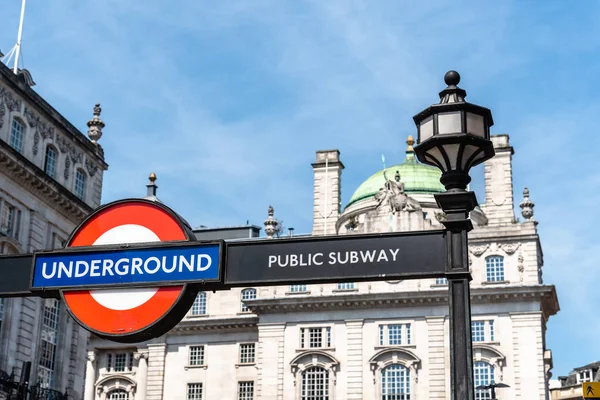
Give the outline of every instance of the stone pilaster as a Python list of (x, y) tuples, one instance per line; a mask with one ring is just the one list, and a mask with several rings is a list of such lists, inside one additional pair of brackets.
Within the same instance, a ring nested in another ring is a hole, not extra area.
[(95, 400), (95, 391), (94, 389), (96, 377), (96, 365), (97, 353), (94, 351), (89, 351), (87, 355), (87, 361), (86, 366), (85, 379), (84, 400)]
[(505, 134), (501, 135), (493, 135), (492, 138), (496, 155), (484, 163), (485, 189), (485, 206), (482, 208), (487, 216), (489, 225), (505, 225), (513, 223), (515, 219), (513, 205), (512, 157), (514, 153), (513, 147), (509, 144), (509, 136)]
[(284, 355), (284, 342), (285, 324), (262, 324), (258, 326), (259, 332), (259, 338), (257, 359), (258, 363), (258, 371), (257, 398), (264, 400), (283, 400)]
[(136, 399), (145, 400), (147, 391), (148, 366), (147, 362), (148, 356), (148, 351), (140, 350), (134, 354), (135, 361), (136, 359), (138, 363), (136, 377), (137, 375), (137, 384)]
[(446, 351), (445, 340), (446, 336), (444, 326), (445, 317), (426, 317), (428, 332), (428, 372), (429, 378), (427, 383), (428, 387), (428, 399), (446, 399), (446, 382), (449, 375), (449, 369), (446, 369)]
[(345, 398), (349, 400), (354, 399), (358, 400), (363, 399), (363, 330), (364, 320), (360, 319), (358, 320), (346, 320), (347, 340), (347, 344), (346, 389), (346, 394)]
[(340, 154), (338, 150), (323, 150), (316, 152), (316, 162), (312, 164), (314, 172), (314, 200), (313, 223), (313, 235), (330, 235), (335, 234), (335, 224), (340, 213), (341, 207), (341, 177), (344, 166), (340, 160)]
[[(511, 314), (513, 338), (513, 376), (514, 382), (513, 386), (515, 399), (534, 399), (545, 400), (545, 385), (544, 354), (542, 338), (542, 316), (540, 312), (528, 313)], [(510, 377), (504, 376), (505, 382)]]
[(165, 366), (166, 346), (165, 342), (160, 344), (148, 344), (148, 366), (146, 390), (146, 400), (162, 400), (164, 397), (163, 387), (164, 389), (164, 376)]

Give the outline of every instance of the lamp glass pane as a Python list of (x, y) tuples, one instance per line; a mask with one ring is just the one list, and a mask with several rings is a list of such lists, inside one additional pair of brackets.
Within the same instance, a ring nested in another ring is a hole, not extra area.
[(419, 143), (421, 143), (429, 138), (433, 136), (433, 116), (430, 116), (421, 121), (420, 128), (419, 139)]
[(456, 144), (452, 143), (454, 144), (446, 144), (442, 146), (449, 160), (450, 164), (450, 170), (454, 170), (458, 169), (456, 167), (458, 159), (458, 155), (460, 147), (460, 144)]
[(471, 165), (471, 167), (477, 165), (482, 162), (485, 157), (485, 152), (482, 151), (482, 152), (477, 155), (473, 161)]
[(444, 172), (448, 170), (448, 166), (442, 154), (442, 153), (438, 147), (432, 147), (431, 149), (427, 150), (426, 154), (431, 158), (436, 160), (438, 164), (442, 166), (443, 167), (442, 172)]
[(442, 113), (438, 114), (438, 128), (439, 134), (447, 134), (458, 133), (462, 132), (461, 117), (461, 111), (450, 112)]
[(484, 117), (478, 114), (467, 112), (467, 132), (480, 137), (485, 137), (485, 130)]
[(478, 150), (479, 150), (479, 147), (471, 145), (466, 145), (463, 152), (462, 160), (461, 165), (461, 169), (464, 171), (468, 170), (469, 167), (470, 169), (470, 164), (468, 167), (466, 164), (469, 160), (472, 155)]

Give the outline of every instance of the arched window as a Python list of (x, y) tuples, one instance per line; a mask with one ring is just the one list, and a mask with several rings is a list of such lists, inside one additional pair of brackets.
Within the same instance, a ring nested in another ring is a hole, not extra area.
[(23, 153), (24, 146), (25, 124), (20, 120), (15, 117), (12, 121), (10, 137), (10, 146), (12, 147), (20, 153)]
[(55, 178), (57, 158), (57, 154), (56, 149), (52, 146), (48, 146), (46, 149), (44, 164), (44, 170), (49, 177)]
[(108, 400), (129, 400), (129, 393), (126, 391), (122, 389), (118, 389), (109, 393)]
[(491, 256), (486, 258), (486, 278), (488, 282), (504, 281), (504, 258), (501, 256)]
[(252, 288), (250, 288), (242, 290), (241, 295), (241, 301), (242, 299), (241, 306), (241, 312), (245, 312), (249, 311), (244, 301), (256, 299), (257, 293), (256, 289)]
[(76, 196), (81, 199), (84, 200), (85, 196), (86, 186), (86, 181), (87, 177), (83, 171), (79, 169), (78, 171), (77, 169), (75, 176), (74, 191)]
[(202, 292), (198, 293), (196, 298), (192, 306), (191, 311), (191, 315), (205, 315), (206, 313), (206, 294), (205, 292)]
[(410, 373), (409, 369), (402, 365), (398, 364), (392, 364), (381, 370), (381, 400), (410, 400)]
[[(488, 385), (494, 381), (494, 367), (488, 363), (483, 361), (476, 361), (473, 368), (474, 372), (474, 385), (475, 387)], [(475, 391), (475, 399), (480, 400), (491, 399), (491, 394), (489, 389), (480, 389)]]
[(306, 369), (302, 374), (301, 400), (329, 400), (329, 373), (326, 369), (316, 366), (318, 367), (311, 367)]

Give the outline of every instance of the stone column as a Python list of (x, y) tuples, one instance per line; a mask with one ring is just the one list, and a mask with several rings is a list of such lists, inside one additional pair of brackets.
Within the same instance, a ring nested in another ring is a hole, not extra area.
[(283, 380), (284, 374), (289, 371), (284, 371), (284, 346), (285, 324), (274, 323), (276, 324), (259, 324), (259, 338), (257, 359), (258, 363), (257, 383), (257, 398), (265, 400), (280, 400), (291, 396), (284, 396), (284, 382)]
[(136, 400), (146, 400), (147, 372), (147, 365), (148, 351), (139, 351), (134, 354), (134, 358), (138, 361), (138, 366), (136, 375), (137, 377), (137, 389), (135, 397)]
[(165, 361), (166, 351), (167, 347), (165, 343), (148, 344), (149, 353), (148, 358), (148, 368), (146, 389), (147, 393), (145, 400), (163, 400), (164, 384)]
[(353, 320), (346, 320), (347, 338), (347, 345), (346, 349), (347, 353), (346, 380), (346, 399), (363, 399), (363, 340), (363, 328), (364, 320), (359, 319)]
[(85, 378), (85, 383), (84, 400), (95, 400), (95, 393), (94, 389), (96, 377), (95, 363), (97, 355), (95, 351), (91, 350), (93, 351), (88, 351)]

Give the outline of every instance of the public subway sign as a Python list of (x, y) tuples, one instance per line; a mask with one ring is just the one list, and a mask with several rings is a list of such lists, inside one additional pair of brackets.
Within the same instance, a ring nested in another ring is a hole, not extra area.
[(445, 255), (445, 232), (441, 230), (415, 232), (374, 234), (281, 239), (249, 242), (229, 242), (226, 246), (225, 284), (233, 286), (286, 284), (290, 283), (327, 282), (404, 279), (443, 276), (446, 270)]
[(34, 254), (34, 269), (31, 290), (58, 288), (62, 289), (73, 288), (89, 288), (113, 285), (159, 286), (169, 284), (212, 282), (220, 282), (220, 244), (211, 244), (171, 245), (167, 247), (155, 248), (131, 248), (102, 250), (90, 248), (82, 251), (74, 251), (39, 253)]

